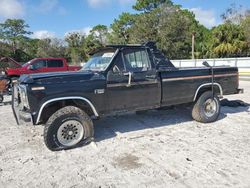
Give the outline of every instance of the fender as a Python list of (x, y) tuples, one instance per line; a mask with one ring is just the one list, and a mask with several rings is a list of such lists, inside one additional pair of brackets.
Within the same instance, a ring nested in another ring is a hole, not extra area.
[(196, 91), (193, 101), (195, 101), (197, 97), (198, 93), (200, 89), (206, 86), (209, 86), (213, 84), (213, 85), (218, 87), (220, 91), (220, 95), (222, 98), (223, 94), (223, 91), (222, 86), (218, 83), (208, 83), (200, 85)]
[(53, 102), (57, 101), (66, 100), (75, 99), (82, 100), (88, 103), (91, 108), (93, 111), (96, 117), (98, 117), (99, 116), (96, 110), (96, 109), (92, 103), (92, 102), (87, 99), (87, 98), (75, 96), (69, 96), (71, 97), (66, 97), (56, 98), (49, 100), (42, 104), (41, 108), (39, 110), (38, 116), (36, 122), (36, 124), (38, 124), (40, 120), (42, 112), (43, 112), (43, 110), (46, 106), (47, 105)]

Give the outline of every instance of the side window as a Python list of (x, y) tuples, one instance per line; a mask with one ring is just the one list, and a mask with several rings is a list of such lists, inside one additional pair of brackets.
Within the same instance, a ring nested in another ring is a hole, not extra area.
[(46, 60), (39, 60), (34, 63), (33, 64), (34, 69), (40, 69), (46, 67)]
[(114, 72), (124, 72), (125, 70), (124, 64), (122, 58), (120, 51), (115, 58), (114, 60), (113, 71)]
[(129, 50), (124, 50), (123, 55), (124, 53), (124, 60), (127, 72), (128, 71), (148, 71), (146, 70), (150, 69), (150, 63), (146, 50), (142, 49), (127, 49)]
[(48, 68), (54, 68), (59, 67), (63, 67), (63, 61), (61, 60), (49, 60), (48, 63)]

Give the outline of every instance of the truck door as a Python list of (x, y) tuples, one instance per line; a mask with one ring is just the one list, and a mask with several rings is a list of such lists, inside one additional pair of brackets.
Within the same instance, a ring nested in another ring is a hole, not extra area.
[(116, 56), (114, 63), (111, 69), (108, 73), (107, 80), (107, 91), (108, 103), (107, 105), (108, 111), (138, 110), (153, 108), (160, 106), (161, 90), (159, 79), (155, 68), (151, 62), (148, 55), (146, 48), (131, 48), (129, 49), (125, 49)]
[(51, 59), (47, 61), (47, 72), (55, 72), (66, 71), (66, 66), (64, 66), (63, 60), (59, 59)]
[(45, 72), (47, 68), (47, 61), (45, 60), (36, 60), (34, 63), (33, 61), (31, 65), (29, 65), (26, 75), (27, 74), (31, 74)]

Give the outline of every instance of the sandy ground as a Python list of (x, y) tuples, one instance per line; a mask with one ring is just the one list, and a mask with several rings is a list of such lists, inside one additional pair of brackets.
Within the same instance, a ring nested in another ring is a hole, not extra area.
[[(151, 111), (139, 115), (133, 114), (116, 117), (109, 117), (95, 122), (95, 142), (83, 147), (72, 150), (57, 152), (50, 152), (43, 143), (43, 127), (17, 126), (11, 111), (11, 107), (7, 97), (5, 106), (0, 106), (0, 187), (87, 187), (214, 187), (250, 187), (250, 109), (245, 107), (232, 108), (223, 106), (219, 120), (211, 124), (203, 124), (193, 121), (190, 115), (190, 108), (177, 108), (169, 110)], [(250, 103), (250, 82), (241, 81), (241, 87), (245, 88), (245, 94), (227, 97), (230, 99), (240, 99)]]

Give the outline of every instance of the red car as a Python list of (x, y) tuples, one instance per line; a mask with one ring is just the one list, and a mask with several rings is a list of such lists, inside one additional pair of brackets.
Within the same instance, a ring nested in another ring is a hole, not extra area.
[(6, 75), (11, 78), (18, 77), (21, 75), (26, 74), (42, 73), (51, 72), (71, 71), (76, 71), (82, 68), (79, 66), (69, 66), (65, 58), (35, 58), (26, 63), (19, 68), (10, 68), (6, 69)]

